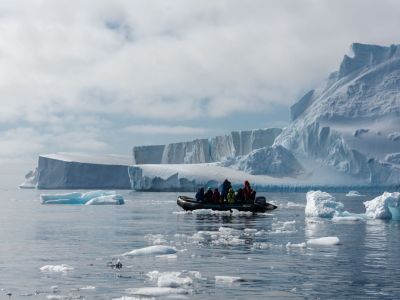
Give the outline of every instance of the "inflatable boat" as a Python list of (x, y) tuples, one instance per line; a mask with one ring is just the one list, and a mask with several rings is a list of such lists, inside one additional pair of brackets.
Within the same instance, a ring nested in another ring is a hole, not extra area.
[(205, 202), (198, 202), (195, 198), (184, 196), (179, 196), (177, 199), (177, 204), (185, 210), (189, 210), (190, 211), (198, 209), (209, 209), (221, 211), (228, 211), (234, 209), (241, 211), (259, 212), (263, 212), (273, 210), (277, 208), (277, 206), (266, 202), (266, 197), (256, 197), (254, 203), (236, 203), (232, 204), (222, 203), (224, 204)]

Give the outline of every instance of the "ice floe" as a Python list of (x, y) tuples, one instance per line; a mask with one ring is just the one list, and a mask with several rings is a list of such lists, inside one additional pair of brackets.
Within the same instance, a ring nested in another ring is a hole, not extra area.
[(331, 218), (336, 215), (340, 215), (344, 207), (343, 203), (335, 201), (335, 198), (330, 194), (325, 192), (319, 191), (310, 191), (306, 193), (307, 203), (305, 210), (305, 215), (308, 217), (314, 217)]
[(122, 254), (122, 256), (134, 257), (135, 256), (144, 256), (146, 255), (151, 256), (164, 255), (173, 254), (177, 253), (177, 249), (173, 247), (158, 245), (153, 245), (155, 246), (151, 246), (132, 250), (132, 251)]
[(316, 246), (324, 246), (339, 245), (340, 243), (340, 241), (338, 237), (334, 236), (329, 236), (331, 237), (323, 237), (314, 239), (310, 239), (307, 241), (307, 245)]
[(45, 272), (65, 272), (74, 270), (74, 268), (73, 267), (66, 264), (63, 264), (59, 265), (46, 265), (40, 268), (40, 271)]
[(278, 233), (276, 234), (283, 233), (292, 233), (296, 232), (296, 226), (295, 228), (296, 222), (295, 220), (291, 221), (284, 221), (286, 222), (279, 221), (275, 223), (272, 223), (272, 232), (270, 233)]
[(290, 249), (295, 248), (306, 248), (306, 244), (305, 242), (301, 243), (293, 243), (289, 242), (286, 244), (286, 248)]
[(225, 276), (217, 275), (219, 276), (215, 276), (215, 282), (218, 283), (229, 283), (240, 282), (242, 280), (241, 277), (231, 276)]
[(184, 275), (182, 272), (166, 272), (152, 271), (147, 274), (147, 275), (150, 279), (151, 280), (157, 282), (157, 286), (160, 287), (166, 287), (175, 288), (191, 286), (193, 284), (193, 280), (189, 275), (189, 274)]
[(142, 296), (153, 297), (160, 297), (172, 295), (186, 295), (191, 293), (191, 290), (181, 288), (161, 287), (144, 287), (140, 288), (135, 288), (127, 289), (126, 292), (130, 294)]
[(400, 220), (400, 193), (398, 192), (391, 193), (386, 192), (372, 200), (364, 202), (364, 205), (366, 209), (366, 214), (369, 218), (378, 219), (389, 219)]
[(344, 196), (349, 197), (358, 197), (365, 196), (361, 194), (357, 191), (352, 190), (350, 191)]
[(41, 204), (70, 204), (93, 205), (119, 205), (124, 204), (123, 196), (118, 194), (114, 191), (106, 191), (99, 190), (83, 193), (78, 192), (55, 194), (40, 194)]

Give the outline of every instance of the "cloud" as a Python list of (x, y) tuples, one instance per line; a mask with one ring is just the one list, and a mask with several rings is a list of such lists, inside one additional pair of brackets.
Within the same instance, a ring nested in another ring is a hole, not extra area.
[[(340, 60), (352, 42), (384, 44), (399, 43), (396, 28), (400, 28), (400, 3), (394, 0), (349, 1), (283, 0), (243, 2), (239, 0), (187, 1), (85, 0), (78, 3), (66, 0), (34, 0), (30, 1), (14, 0), (0, 3), (0, 112), (0, 126), (32, 128), (37, 133), (31, 141), (34, 149), (40, 150), (43, 144), (52, 145), (52, 149), (71, 148), (112, 150), (109, 140), (114, 138), (113, 133), (124, 129), (128, 124), (119, 124), (120, 119), (146, 120), (148, 124), (173, 121), (179, 125), (164, 134), (201, 133), (190, 124), (194, 121), (220, 120), (222, 125), (234, 113), (243, 117), (237, 120), (238, 128), (255, 114), (274, 114), (275, 107), (290, 106), (303, 93), (315, 86), (332, 71), (338, 68)], [(66, 132), (72, 127), (73, 134), (65, 139), (77, 140), (81, 137), (88, 139), (75, 144), (68, 144), (53, 132), (43, 129), (48, 127)], [(161, 134), (161, 127), (130, 128), (136, 133)], [(17, 131), (20, 139), (7, 138), (9, 149), (16, 148), (18, 141), (24, 143), (25, 132)], [(74, 120), (89, 120), (75, 124)]]
[(190, 134), (194, 135), (199, 134), (204, 134), (207, 130), (204, 128), (198, 128), (186, 126), (177, 126), (155, 125), (132, 125), (125, 128), (124, 127), (124, 131), (131, 133), (147, 135), (152, 134), (158, 134), (181, 135), (186, 135)]

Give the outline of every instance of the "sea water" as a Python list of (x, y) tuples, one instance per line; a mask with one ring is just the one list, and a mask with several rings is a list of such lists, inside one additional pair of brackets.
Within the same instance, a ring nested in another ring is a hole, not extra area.
[[(44, 205), (40, 204), (40, 190), (1, 189), (0, 246), (0, 299), (102, 299), (314, 299), (400, 299), (400, 221), (305, 218), (306, 193), (259, 193), (278, 206), (277, 210), (263, 214), (214, 212), (204, 210), (188, 214), (175, 204), (178, 193), (143, 193), (128, 191), (116, 191), (125, 197), (125, 206)], [(347, 197), (343, 194), (334, 194), (337, 200), (343, 202), (346, 210), (356, 213), (365, 212), (362, 202), (377, 196)], [(340, 242), (321, 246), (306, 241), (335, 236)], [(68, 191), (45, 191), (50, 194)], [(117, 261), (123, 265), (116, 269)]]

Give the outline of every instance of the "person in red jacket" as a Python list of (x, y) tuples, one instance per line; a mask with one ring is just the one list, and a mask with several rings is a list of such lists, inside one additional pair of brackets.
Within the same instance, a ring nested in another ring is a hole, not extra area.
[(254, 202), (255, 198), (255, 196), (256, 192), (251, 188), (249, 181), (246, 180), (244, 183), (244, 187), (243, 189), (245, 200), (246, 202), (250, 203)]
[(212, 196), (212, 202), (216, 203), (220, 203), (221, 197), (220, 193), (218, 189), (219, 188), (215, 188)]

